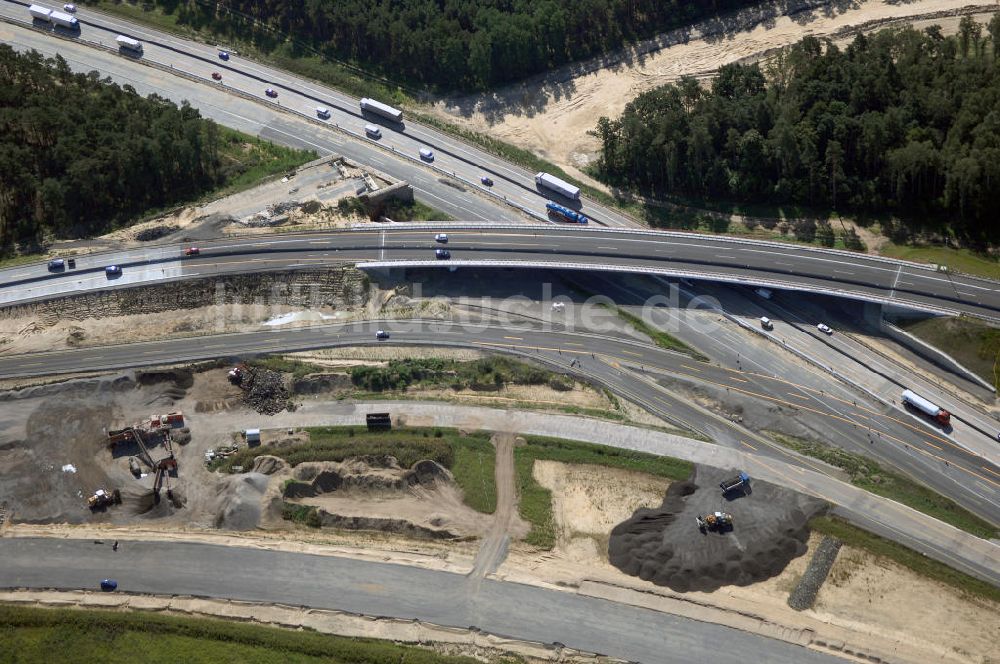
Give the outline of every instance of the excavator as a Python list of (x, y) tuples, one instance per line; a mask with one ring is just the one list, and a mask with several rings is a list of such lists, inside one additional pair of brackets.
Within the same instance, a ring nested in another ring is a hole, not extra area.
[(177, 468), (177, 460), (172, 456), (160, 460), (156, 467), (153, 490), (154, 500), (158, 503), (161, 487), (166, 486), (168, 499), (173, 501), (173, 495), (169, 485), (169, 473)]
[(709, 530), (724, 530), (732, 527), (733, 521), (732, 514), (717, 511), (710, 514), (696, 517), (697, 525), (702, 531)]

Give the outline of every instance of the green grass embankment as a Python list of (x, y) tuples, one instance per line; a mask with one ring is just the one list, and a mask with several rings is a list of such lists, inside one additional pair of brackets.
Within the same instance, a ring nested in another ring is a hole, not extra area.
[(390, 662), (412, 664), (475, 664), (479, 661), (468, 657), (448, 656), (429, 650), (377, 640), (341, 637), (308, 631), (290, 630), (213, 619), (158, 615), (145, 612), (125, 612), (94, 609), (45, 609), (17, 606), (0, 605), (0, 623), (3, 627), (3, 645), (0, 661), (21, 664), (49, 664), (53, 662), (99, 662), (103, 664), (155, 664), (237, 662), (252, 662), (257, 664), (386, 664)]

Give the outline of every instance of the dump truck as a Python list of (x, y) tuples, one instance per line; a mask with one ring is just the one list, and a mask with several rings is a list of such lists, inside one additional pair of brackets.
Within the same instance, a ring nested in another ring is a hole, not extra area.
[(720, 484), (723, 494), (726, 494), (737, 490), (741, 490), (748, 495), (751, 491), (750, 482), (750, 477), (744, 472), (741, 470), (737, 476), (724, 480)]
[(919, 411), (938, 422), (941, 426), (948, 426), (950, 422), (951, 413), (908, 389), (903, 391), (902, 396), (903, 402)]
[(402, 122), (403, 116), (403, 111), (369, 98), (362, 98), (360, 101), (360, 106), (363, 111), (367, 111), (381, 116), (391, 120), (397, 123)]
[(717, 511), (710, 514), (696, 517), (696, 521), (699, 528), (703, 530), (723, 529), (731, 527), (733, 523), (733, 518), (731, 514)]
[(580, 196), (580, 189), (577, 187), (563, 180), (545, 172), (540, 172), (535, 175), (535, 181), (537, 186), (544, 187), (562, 195), (570, 199), (579, 200)]
[(121, 498), (120, 491), (116, 489), (110, 492), (102, 488), (95, 491), (93, 495), (88, 498), (88, 505), (91, 510), (95, 510), (104, 508), (113, 504), (121, 504)]
[(567, 221), (573, 223), (577, 223), (586, 225), (589, 222), (587, 217), (573, 210), (557, 204), (553, 202), (546, 202), (546, 208), (549, 215), (561, 221)]

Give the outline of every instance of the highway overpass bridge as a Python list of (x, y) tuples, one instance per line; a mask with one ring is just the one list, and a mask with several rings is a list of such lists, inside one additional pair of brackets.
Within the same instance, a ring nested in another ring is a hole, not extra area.
[[(184, 246), (173, 244), (79, 256), (76, 270), (49, 272), (44, 262), (0, 271), (0, 307), (100, 290), (241, 273), (318, 268), (334, 263), (353, 263), (366, 270), (405, 268), (498, 268), (602, 271), (660, 275), (819, 293), (914, 309), (937, 314), (967, 315), (1000, 322), (1000, 283), (940, 271), (931, 266), (844, 251), (833, 251), (778, 243), (674, 232), (520, 224), (496, 225), (439, 223), (435, 224), (375, 225), (330, 232), (228, 238), (199, 244), (200, 255), (184, 257)], [(121, 278), (106, 278), (103, 267), (112, 263), (124, 268)], [(448, 249), (449, 259), (436, 258), (436, 249)], [(448, 243), (434, 241), (436, 233), (448, 233)]]

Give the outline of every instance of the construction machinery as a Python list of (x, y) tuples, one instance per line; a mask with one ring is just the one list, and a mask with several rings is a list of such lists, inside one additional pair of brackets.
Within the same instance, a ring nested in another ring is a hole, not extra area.
[(745, 472), (740, 471), (738, 475), (732, 478), (727, 479), (723, 481), (719, 485), (724, 495), (735, 491), (740, 490), (745, 494), (751, 493), (750, 478)]
[(240, 387), (245, 391), (249, 391), (252, 387), (256, 378), (256, 369), (240, 363), (228, 372), (228, 376), (229, 382)]
[(172, 456), (161, 460), (156, 466), (153, 490), (154, 500), (158, 502), (161, 488), (166, 487), (167, 495), (168, 499), (173, 500), (173, 495), (169, 483), (169, 474), (177, 469), (177, 461)]
[(121, 504), (121, 498), (120, 491), (116, 489), (110, 492), (102, 488), (96, 490), (93, 495), (88, 498), (88, 507), (93, 510), (103, 509), (114, 504)]
[(732, 514), (717, 511), (710, 514), (696, 517), (696, 521), (700, 530), (724, 530), (732, 527), (733, 521)]
[(205, 460), (207, 464), (218, 458), (221, 459), (231, 456), (239, 451), (238, 445), (232, 444), (234, 445), (228, 445), (220, 446), (205, 452)]

